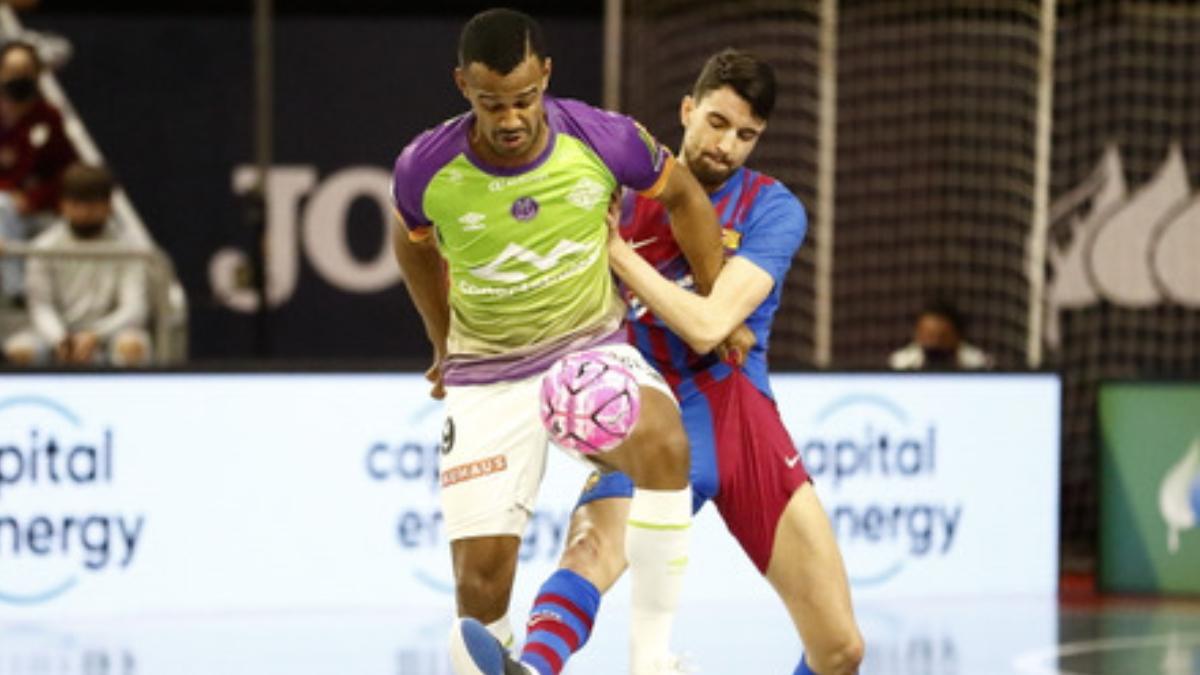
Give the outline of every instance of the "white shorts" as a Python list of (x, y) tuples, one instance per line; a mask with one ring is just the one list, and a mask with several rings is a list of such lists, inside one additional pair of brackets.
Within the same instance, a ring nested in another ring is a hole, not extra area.
[[(539, 394), (541, 373), (524, 379), (491, 384), (447, 387), (442, 451), (439, 457), (442, 507), (447, 536), (451, 540), (475, 537), (506, 535), (522, 536), (535, 504), (546, 461), (548, 435), (539, 418)], [(623, 344), (598, 347), (616, 356), (633, 374), (640, 386), (655, 388), (675, 400), (667, 383), (632, 346)], [(584, 462), (580, 454), (563, 450)]]

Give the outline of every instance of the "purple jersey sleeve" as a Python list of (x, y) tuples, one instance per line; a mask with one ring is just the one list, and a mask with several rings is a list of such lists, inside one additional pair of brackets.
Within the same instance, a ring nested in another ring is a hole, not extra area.
[(424, 230), (432, 224), (423, 207), (424, 193), (434, 175), (446, 164), (465, 149), (465, 115), (452, 119), (419, 135), (401, 153), (394, 164), (392, 194), (396, 211), (403, 219), (410, 232)]
[(756, 201), (742, 230), (741, 245), (736, 254), (747, 259), (770, 274), (777, 286), (782, 284), (790, 266), (793, 257), (804, 239), (807, 229), (807, 219), (805, 209), (798, 199), (780, 183), (775, 183), (764, 191)]
[(637, 122), (628, 116), (601, 110), (578, 101), (546, 97), (547, 118), (557, 131), (576, 137), (591, 147), (604, 162), (620, 184), (640, 192), (654, 192), (668, 172), (672, 154)]

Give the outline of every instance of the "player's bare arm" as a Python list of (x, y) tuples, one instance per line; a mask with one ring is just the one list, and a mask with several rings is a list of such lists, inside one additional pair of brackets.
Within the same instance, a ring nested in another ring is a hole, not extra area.
[(663, 277), (621, 238), (614, 236), (609, 239), (610, 263), (614, 271), (634, 292), (651, 311), (659, 317), (697, 353), (707, 353), (719, 345), (767, 298), (775, 282), (770, 274), (745, 258), (735, 257), (725, 264), (708, 296), (699, 296), (682, 288)]
[(669, 214), (673, 236), (690, 265), (697, 290), (706, 295), (711, 290), (723, 263), (724, 255), (721, 240), (721, 228), (709, 197), (698, 182), (682, 162), (676, 162), (670, 170), (670, 174), (662, 190), (655, 198), (665, 206)]
[(442, 382), (442, 366), (447, 350), (446, 345), (449, 328), (449, 306), (442, 260), (432, 236), (413, 240), (401, 217), (397, 214), (392, 233), (394, 254), (400, 267), (411, 298), (422, 318), (427, 336), (433, 348), (433, 362), (425, 375), (432, 384), (431, 397), (442, 400), (445, 394)]

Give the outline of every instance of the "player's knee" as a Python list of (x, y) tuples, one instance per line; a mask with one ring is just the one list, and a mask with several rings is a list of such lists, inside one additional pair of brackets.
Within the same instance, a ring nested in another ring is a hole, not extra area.
[(494, 570), (482, 569), (460, 570), (456, 582), (456, 590), (460, 614), (469, 616), (488, 624), (500, 618), (506, 613), (510, 590), (507, 580)]
[(613, 585), (625, 568), (625, 560), (623, 542), (623, 531), (618, 537), (594, 527), (587, 527), (571, 538), (560, 562), (560, 566), (576, 573), (593, 583), (602, 592)]
[(857, 673), (864, 657), (865, 651), (865, 645), (861, 636), (856, 630), (839, 640), (814, 651), (809, 656), (810, 664), (817, 673), (833, 675), (853, 675)]
[(681, 424), (676, 419), (674, 424), (667, 425), (656, 435), (651, 444), (649, 459), (653, 462), (657, 469), (656, 473), (663, 476), (680, 477), (686, 480), (690, 466), (689, 445), (686, 434)]

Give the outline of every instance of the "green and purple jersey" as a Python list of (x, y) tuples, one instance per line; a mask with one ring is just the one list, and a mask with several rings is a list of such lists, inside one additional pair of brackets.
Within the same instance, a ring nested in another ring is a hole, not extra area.
[(654, 197), (663, 188), (672, 163), (671, 154), (631, 118), (591, 107), (580, 102), (546, 96), (544, 102), (549, 137), (545, 150), (528, 165), (513, 169), (487, 166), (469, 146), (475, 116), (466, 113), (422, 134), (406, 147), (395, 164), (393, 194), (398, 212), (415, 240), (432, 234), (448, 265), (451, 318), (444, 381), (452, 385), (477, 384), (523, 378), (541, 371), (561, 355), (600, 344), (624, 342), (619, 330), (625, 310), (608, 267), (606, 214), (611, 195), (621, 185)]

